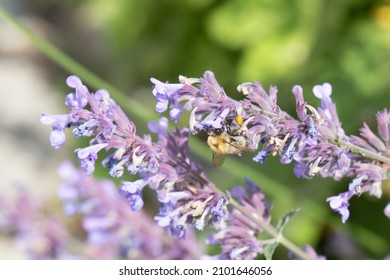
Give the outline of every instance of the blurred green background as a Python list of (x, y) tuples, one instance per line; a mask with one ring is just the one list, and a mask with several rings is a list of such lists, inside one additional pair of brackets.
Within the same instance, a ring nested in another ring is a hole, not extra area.
[[(388, 1), (356, 0), (299, 0), (295, 1), (281, 0), (110, 0), (81, 1), (31, 0), (22, 1), (0, 1), (20, 16), (26, 15), (37, 18), (45, 24), (49, 40), (80, 63), (127, 94), (128, 98), (139, 100), (153, 111), (155, 105), (151, 91), (150, 76), (163, 81), (177, 82), (179, 75), (198, 78), (207, 70), (212, 70), (227, 93), (232, 97), (240, 98), (235, 89), (239, 83), (259, 81), (266, 89), (275, 84), (279, 89), (278, 102), (286, 111), (295, 116), (295, 101), (290, 91), (296, 83), (303, 87), (306, 101), (316, 107), (319, 103), (310, 90), (314, 85), (329, 82), (333, 87), (333, 99), (337, 105), (339, 116), (347, 134), (357, 134), (364, 121), (376, 132), (375, 113), (390, 106), (390, 6)], [(281, 166), (276, 158), (269, 159), (263, 166), (251, 161), (252, 155), (228, 159), (223, 169), (214, 169), (198, 153), (212, 155), (205, 143), (203, 148), (194, 151), (194, 158), (205, 166), (207, 172), (217, 185), (226, 190), (243, 182), (243, 178), (248, 176), (264, 190), (273, 206), (275, 221), (294, 207), (302, 210), (293, 217), (284, 234), (299, 245), (312, 244), (319, 253), (331, 259), (381, 259), (390, 253), (390, 222), (383, 214), (383, 210), (390, 196), (390, 182), (383, 182), (384, 193), (381, 199), (364, 195), (358, 199), (351, 199), (351, 216), (347, 224), (342, 224), (340, 217), (329, 209), (325, 199), (346, 190), (351, 178), (347, 178), (337, 182), (327, 179), (300, 180), (293, 176), (292, 165)], [(48, 60), (41, 60), (50, 73), (50, 79), (56, 82), (66, 95), (64, 80), (70, 73)], [(146, 132), (146, 119), (134, 118), (140, 133)], [(286, 258), (284, 249), (277, 250), (277, 258)], [(179, 125), (185, 125), (187, 114)], [(133, 119), (131, 110), (126, 112)]]

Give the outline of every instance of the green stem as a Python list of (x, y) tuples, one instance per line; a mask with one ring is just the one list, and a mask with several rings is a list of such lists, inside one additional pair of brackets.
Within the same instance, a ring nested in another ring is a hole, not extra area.
[(260, 218), (257, 218), (254, 216), (235, 200), (231, 198), (230, 197), (230, 202), (232, 206), (233, 206), (242, 213), (249, 218), (261, 228), (271, 236), (275, 238), (278, 242), (288, 249), (297, 256), (305, 260), (312, 260), (313, 258), (296, 245), (286, 238), (274, 227), (271, 224), (267, 223)]
[[(300, 248), (293, 243), (282, 235), (283, 234), (270, 224), (266, 222), (260, 217), (256, 217), (250, 212), (246, 209), (234, 199), (231, 197), (229, 197), (229, 201), (232, 206), (240, 212), (251, 220), (263, 230), (276, 240), (278, 242), (288, 249), (297, 256), (305, 260), (310, 260), (314, 259)], [(226, 194), (214, 185), (209, 185), (210, 189), (222, 196), (226, 196)], [(207, 180), (204, 181), (207, 182)]]
[(347, 146), (355, 153), (356, 153), (360, 154), (369, 159), (375, 160), (383, 163), (390, 164), (390, 158), (383, 156), (380, 154), (373, 152), (361, 147), (355, 145), (348, 142), (343, 142), (343, 144)]

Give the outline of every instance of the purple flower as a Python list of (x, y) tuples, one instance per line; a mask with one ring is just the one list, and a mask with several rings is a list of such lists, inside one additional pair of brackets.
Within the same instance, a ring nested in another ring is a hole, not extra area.
[(170, 118), (176, 122), (180, 119), (182, 112), (182, 106), (181, 106), (177, 96), (180, 96), (180, 91), (186, 87), (182, 84), (171, 84), (163, 83), (151, 77), (151, 81), (154, 85), (153, 94), (155, 96), (157, 101), (156, 106), (156, 110), (159, 114), (165, 112), (168, 108), (169, 102), (172, 102), (171, 110), (170, 111)]
[(122, 184), (119, 190), (120, 194), (126, 198), (131, 208), (134, 212), (138, 211), (143, 207), (144, 203), (142, 199), (142, 190), (145, 186), (148, 183), (142, 179), (132, 182), (122, 182)]
[(50, 142), (52, 146), (56, 149), (60, 148), (64, 143), (66, 139), (65, 135), (64, 130), (69, 123), (70, 121), (70, 116), (68, 115), (52, 115), (42, 114), (40, 120), (42, 124), (49, 125), (54, 123), (51, 134), (50, 135)]
[(322, 85), (317, 85), (313, 87), (313, 92), (316, 97), (320, 99), (325, 99), (330, 98), (330, 97), (332, 93), (332, 88), (331, 84), (327, 83), (323, 83)]
[(349, 206), (349, 202), (350, 198), (354, 195), (354, 191), (346, 191), (348, 192), (341, 193), (337, 196), (333, 196), (326, 199), (332, 209), (340, 214), (342, 218), (342, 222), (344, 223), (348, 220), (350, 213), (348, 208)]
[(88, 95), (88, 90), (82, 83), (80, 79), (76, 76), (72, 75), (67, 78), (66, 82), (68, 86), (75, 89), (75, 93), (70, 93), (66, 96), (65, 103), (70, 109), (81, 109), (85, 107), (87, 105), (88, 101), (87, 97)]
[(89, 146), (85, 148), (76, 149), (76, 153), (78, 157), (81, 166), (84, 171), (89, 175), (90, 175), (94, 172), (95, 168), (94, 164), (98, 157), (97, 154), (100, 150), (108, 146), (106, 145), (108, 144), (94, 144), (96, 145)]
[[(194, 107), (198, 109), (192, 111), (191, 120), (192, 124), (190, 128), (205, 129), (210, 126), (216, 128), (220, 128), (223, 121), (228, 117), (234, 117), (231, 114), (240, 103), (227, 97), (226, 94), (217, 82), (213, 73), (208, 70), (201, 79), (197, 79), (180, 77), (180, 84), (171, 84), (163, 83), (153, 78), (151, 80), (154, 85), (153, 93), (157, 100), (156, 111), (161, 113), (168, 109), (168, 103), (171, 102), (171, 108), (170, 116), (175, 122), (178, 121), (181, 116), (183, 107), (189, 110)], [(216, 102), (228, 107), (215, 110), (216, 108), (214, 104)], [(196, 87), (192, 84), (199, 84), (199, 88)], [(182, 101), (186, 101), (184, 105), (180, 105)], [(203, 118), (203, 122), (199, 120)]]

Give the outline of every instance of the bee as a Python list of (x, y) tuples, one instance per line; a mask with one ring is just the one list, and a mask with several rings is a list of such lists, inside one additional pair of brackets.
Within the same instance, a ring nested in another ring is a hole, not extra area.
[(221, 128), (207, 128), (206, 130), (209, 135), (207, 141), (207, 143), (213, 152), (212, 159), (212, 165), (216, 167), (221, 166), (229, 154), (237, 155), (241, 156), (242, 152), (247, 151), (253, 152), (253, 150), (248, 147), (248, 142), (245, 136), (246, 128), (246, 124), (250, 121), (249, 119), (243, 123), (242, 117), (236, 117), (236, 122), (238, 126), (232, 127), (225, 123)]

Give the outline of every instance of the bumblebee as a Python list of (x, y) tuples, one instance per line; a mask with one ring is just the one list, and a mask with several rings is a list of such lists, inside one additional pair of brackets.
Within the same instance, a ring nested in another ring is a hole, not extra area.
[(228, 154), (238, 155), (241, 156), (243, 151), (254, 151), (248, 148), (248, 142), (245, 136), (246, 129), (246, 123), (251, 120), (248, 119), (244, 124), (242, 118), (236, 117), (237, 126), (233, 126), (225, 124), (220, 128), (207, 128), (206, 131), (209, 135), (207, 141), (207, 143), (213, 152), (212, 159), (212, 165), (217, 167), (222, 165)]

